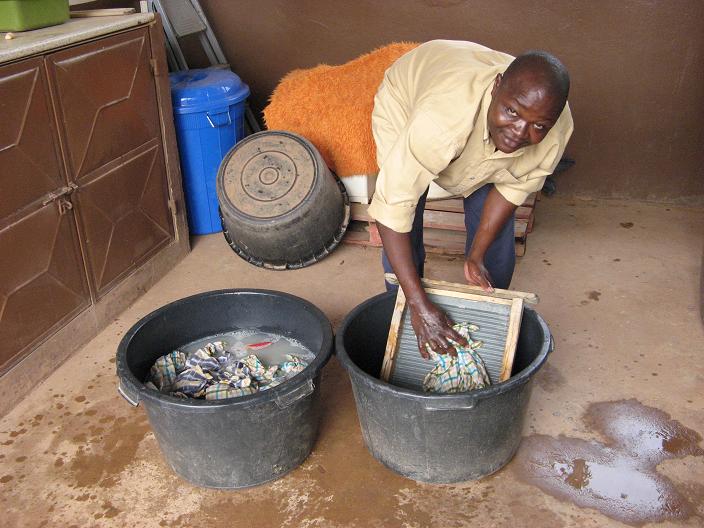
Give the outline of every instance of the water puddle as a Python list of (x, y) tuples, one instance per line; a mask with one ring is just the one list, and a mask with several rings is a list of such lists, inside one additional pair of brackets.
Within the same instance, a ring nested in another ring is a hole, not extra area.
[(696, 507), (672, 481), (657, 471), (656, 466), (664, 460), (704, 455), (704, 450), (698, 445), (702, 438), (698, 433), (671, 419), (668, 414), (632, 399), (627, 401), (603, 402), (590, 405), (583, 419), (585, 423), (607, 439), (604, 443), (563, 436), (532, 435), (524, 439), (512, 467), (520, 479), (561, 500), (571, 501), (581, 507), (593, 508), (614, 519), (633, 525), (670, 520), (682, 520), (696, 514)]

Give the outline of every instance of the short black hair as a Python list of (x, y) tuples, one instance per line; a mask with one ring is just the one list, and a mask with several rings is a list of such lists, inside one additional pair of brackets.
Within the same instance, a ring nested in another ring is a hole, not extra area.
[(570, 87), (570, 77), (566, 67), (557, 57), (548, 52), (540, 50), (531, 50), (520, 55), (513, 60), (503, 75), (503, 79), (510, 82), (516, 78), (519, 74), (529, 73), (537, 77), (550, 91), (549, 92), (562, 101), (562, 107), (567, 99)]

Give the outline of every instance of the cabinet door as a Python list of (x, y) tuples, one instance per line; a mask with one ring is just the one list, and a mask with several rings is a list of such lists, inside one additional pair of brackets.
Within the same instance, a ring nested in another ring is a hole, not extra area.
[(55, 131), (48, 101), (46, 81), (42, 59), (36, 58), (0, 67), (0, 148), (0, 220), (39, 200), (50, 192), (67, 184), (61, 169)]
[(48, 99), (46, 79), (42, 59), (31, 59), (14, 64), (0, 67), (0, 194), (0, 373), (12, 366), (37, 344), (90, 304), (90, 300), (81, 253), (76, 234), (74, 217), (69, 202), (52, 200), (51, 193), (58, 194), (67, 184), (58, 154), (57, 141)]
[(150, 50), (147, 29), (138, 29), (58, 52), (47, 56), (47, 66), (60, 126), (60, 131), (70, 180), (79, 186), (74, 195), (79, 221), (79, 233), (86, 257), (87, 268), (94, 297), (99, 298), (129, 273), (174, 239), (173, 219), (168, 205), (169, 197), (154, 79), (150, 65)]

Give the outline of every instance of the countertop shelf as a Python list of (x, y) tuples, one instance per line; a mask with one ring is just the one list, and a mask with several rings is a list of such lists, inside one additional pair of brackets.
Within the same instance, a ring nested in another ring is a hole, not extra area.
[(151, 22), (154, 18), (154, 13), (136, 13), (138, 14), (85, 18), (73, 18), (62, 24), (34, 30), (13, 33), (14, 38), (7, 40), (5, 38), (6, 33), (0, 33), (0, 64), (14, 61), (26, 57), (46, 52), (133, 27)]

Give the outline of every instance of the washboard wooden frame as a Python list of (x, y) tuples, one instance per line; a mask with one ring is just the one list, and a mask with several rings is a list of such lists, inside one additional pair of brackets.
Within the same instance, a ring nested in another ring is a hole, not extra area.
[[(491, 376), (494, 383), (505, 381), (510, 377), (519, 333), (524, 303), (536, 304), (538, 300), (537, 295), (530, 293), (497, 289), (490, 293), (475, 286), (426, 279), (422, 279), (422, 285), (429, 295), (444, 299), (449, 302), (470, 304), (474, 306), (485, 306), (491, 310), (499, 310), (507, 324), (507, 328), (499, 372), (495, 369)], [(403, 351), (400, 345), (404, 332), (413, 332), (409, 323), (402, 325), (406, 311), (406, 298), (401, 288), (399, 288), (390, 327), (380, 378), (385, 381), (394, 381), (394, 371), (397, 359), (403, 354), (411, 354), (414, 360), (421, 361), (417, 347), (407, 347)], [(398, 284), (396, 277), (392, 274), (385, 274), (386, 280), (393, 284)]]

